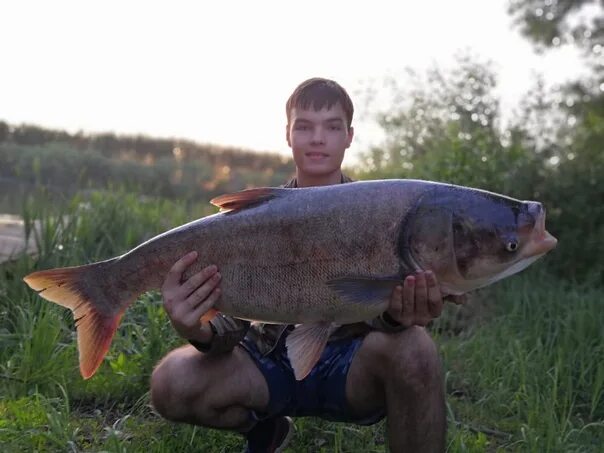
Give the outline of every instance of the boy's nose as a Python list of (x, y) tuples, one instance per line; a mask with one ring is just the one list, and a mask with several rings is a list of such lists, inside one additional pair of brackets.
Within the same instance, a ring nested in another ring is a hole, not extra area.
[(325, 143), (325, 139), (324, 132), (322, 127), (316, 127), (313, 132), (312, 141), (313, 144), (323, 144)]

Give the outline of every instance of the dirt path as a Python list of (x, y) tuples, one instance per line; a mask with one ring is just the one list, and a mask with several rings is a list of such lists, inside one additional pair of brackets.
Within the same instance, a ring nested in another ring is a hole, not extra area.
[(36, 254), (36, 249), (32, 237), (26, 245), (25, 241), (23, 223), (22, 219), (17, 216), (4, 214), (0, 214), (0, 263), (8, 261), (24, 251), (29, 254)]

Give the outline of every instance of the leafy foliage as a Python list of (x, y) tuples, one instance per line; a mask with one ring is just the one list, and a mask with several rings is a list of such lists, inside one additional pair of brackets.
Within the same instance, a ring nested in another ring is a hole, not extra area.
[(594, 278), (596, 282), (604, 280), (604, 267), (599, 257), (604, 251), (603, 232), (604, 218), (602, 185), (598, 182), (604, 180), (604, 154), (601, 149), (604, 112), (599, 103), (582, 102), (579, 109), (572, 94), (565, 91), (547, 93), (538, 80), (532, 92), (528, 94), (519, 112), (508, 124), (503, 124), (496, 91), (497, 80), (489, 62), (478, 62), (463, 54), (452, 72), (444, 74), (437, 68), (430, 70), (423, 79), (415, 73), (404, 82), (392, 82), (390, 86), (393, 103), (377, 115), (378, 124), (383, 128), (386, 138), (383, 143), (365, 153), (362, 168), (356, 175), (361, 178), (415, 178), (433, 180), (481, 188), (520, 198), (542, 201), (548, 210), (548, 228), (560, 240), (558, 249), (548, 257), (548, 262), (561, 276), (579, 279)]
[(510, 0), (508, 10), (520, 27), (521, 33), (542, 48), (554, 47), (569, 43), (580, 46), (587, 52), (593, 52), (601, 55), (604, 38), (604, 22), (603, 17), (604, 9), (601, 2), (597, 0)]
[(7, 185), (25, 187), (29, 190), (43, 187), (60, 198), (68, 198), (78, 191), (96, 189), (120, 189), (147, 195), (190, 200), (205, 200), (223, 193), (236, 191), (254, 185), (275, 186), (281, 184), (291, 176), (293, 166), (290, 159), (268, 153), (255, 153), (250, 151), (199, 144), (183, 140), (156, 139), (140, 136), (116, 136), (112, 134), (85, 135), (81, 133), (71, 135), (64, 131), (51, 130), (31, 125), (10, 126), (0, 121), (0, 181)]

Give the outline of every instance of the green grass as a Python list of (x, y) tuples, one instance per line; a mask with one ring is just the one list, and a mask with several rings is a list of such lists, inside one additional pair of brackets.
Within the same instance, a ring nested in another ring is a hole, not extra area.
[[(156, 293), (147, 294), (128, 311), (105, 360), (95, 377), (85, 382), (79, 377), (72, 316), (68, 311), (40, 299), (21, 282), (22, 276), (35, 269), (77, 264), (111, 257), (172, 226), (209, 212), (162, 200), (144, 199), (126, 194), (93, 194), (88, 200), (74, 199), (59, 212), (48, 209), (49, 204), (30, 201), (23, 212), (30, 228), (34, 219), (41, 221), (40, 230), (29, 229), (42, 250), (37, 260), (24, 256), (0, 268), (0, 443), (2, 451), (215, 452), (239, 451), (244, 447), (240, 436), (232, 433), (169, 423), (157, 416), (149, 407), (148, 383), (153, 366), (166, 352), (183, 342), (173, 332)], [(600, 452), (604, 443), (604, 288), (568, 282), (548, 276), (541, 264), (475, 295), (466, 307), (450, 306), (431, 329), (440, 348), (446, 372), (449, 431), (448, 443), (450, 452), (516, 451), (523, 452)], [(290, 452), (387, 452), (384, 422), (369, 427), (332, 423), (312, 418), (296, 419), (297, 433)]]
[(500, 284), (496, 289), (488, 292), (489, 302), (494, 312), (490, 320), (477, 328), (470, 328), (470, 333), (440, 341), (447, 369), (447, 384), (452, 417), (461, 427), (486, 432), (499, 432), (492, 438), (492, 445), (499, 445), (513, 451), (600, 451), (604, 441), (604, 351), (603, 336), (604, 316), (600, 308), (604, 291), (558, 281), (535, 269)]

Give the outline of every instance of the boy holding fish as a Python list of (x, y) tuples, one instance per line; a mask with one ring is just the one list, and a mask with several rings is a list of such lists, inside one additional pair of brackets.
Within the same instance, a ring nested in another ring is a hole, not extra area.
[[(173, 265), (162, 287), (165, 308), (176, 331), (191, 343), (168, 354), (156, 367), (151, 382), (152, 401), (158, 412), (170, 420), (241, 432), (246, 438), (248, 452), (281, 452), (294, 431), (290, 416), (316, 416), (331, 420), (368, 425), (387, 417), (388, 438), (391, 451), (445, 451), (446, 419), (442, 369), (436, 345), (423, 327), (442, 313), (443, 299), (435, 275), (429, 271), (409, 275), (392, 292), (388, 309), (376, 319), (363, 323), (345, 325), (334, 331), (319, 361), (304, 379), (297, 380), (287, 357), (285, 341), (293, 326), (252, 323), (218, 314), (208, 322), (199, 323), (201, 317), (209, 314), (221, 295), (220, 269), (212, 265), (183, 280), (184, 273), (196, 260), (197, 255), (192, 251)], [(305, 81), (296, 88), (287, 102), (286, 140), (292, 150), (297, 176), (284, 186), (290, 188), (320, 186), (351, 182), (341, 171), (342, 159), (353, 138), (353, 105), (346, 91), (334, 81), (317, 78)]]

